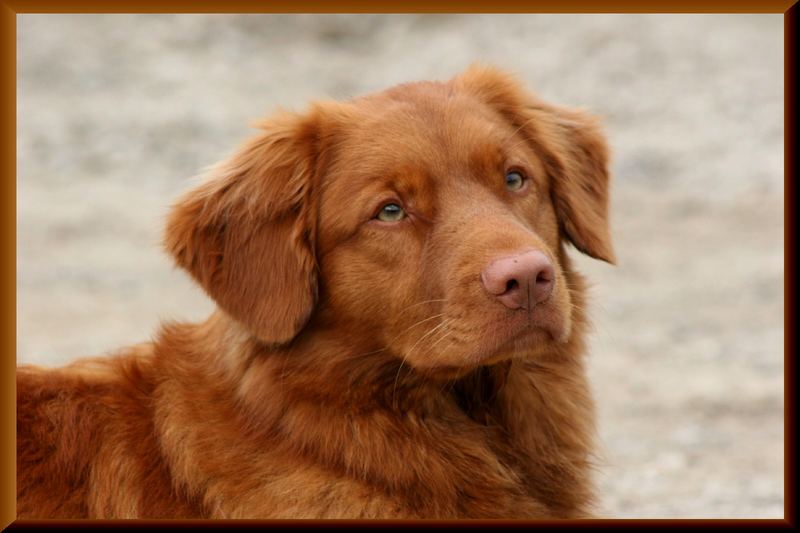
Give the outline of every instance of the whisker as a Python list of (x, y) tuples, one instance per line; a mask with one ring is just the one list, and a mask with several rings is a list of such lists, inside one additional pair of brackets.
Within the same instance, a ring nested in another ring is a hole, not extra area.
[(573, 303), (570, 303), (571, 308), (580, 311), (585, 312), (587, 311), (587, 307), (578, 305)]
[(345, 357), (338, 360), (345, 361), (349, 361), (377, 353), (379, 353), (387, 350), (389, 346), (379, 349), (375, 350), (354, 355), (350, 355)]
[(405, 333), (418, 325), (428, 321), (445, 315), (445, 313), (441, 313), (421, 320), (410, 326), (406, 328), (396, 335), (390, 342), (392, 342)]
[(395, 404), (395, 398), (397, 385), (400, 373), (406, 360), (411, 354), (419, 343), (427, 337), (434, 333), (438, 330), (455, 320), (456, 319), (444, 320), (439, 324), (431, 329), (416, 341), (414, 345), (408, 351), (403, 357), (397, 371), (393, 386), (392, 399), (392, 404)]
[(443, 335), (430, 346), (429, 350), (431, 350), (443, 340), (454, 333), (454, 330), (453, 330), (449, 328), (445, 328), (444, 335)]
[(394, 382), (392, 396), (392, 405), (395, 405), (395, 401), (396, 391), (398, 381), (400, 373), (405, 362), (407, 357), (407, 353), (402, 359), (397, 371), (396, 376)]
[(534, 121), (538, 120), (538, 117), (532, 117), (524, 122), (510, 134), (506, 137), (503, 142), (505, 142), (509, 139), (513, 137), (524, 128)]
[(432, 300), (427, 300), (412, 304), (402, 309), (400, 312), (401, 313), (405, 312), (410, 309), (418, 306), (430, 303), (441, 302), (445, 302), (448, 300), (446, 299), (430, 299)]
[(456, 319), (449, 319), (443, 321), (439, 324), (430, 330), (424, 335), (417, 340), (413, 346), (409, 349), (408, 354), (411, 354), (414, 350), (420, 343), (422, 341), (429, 336), (448, 324), (453, 322)]
[[(523, 145), (528, 143), (529, 141), (528, 139), (524, 139), (522, 140), (517, 142), (513, 145), (508, 148), (508, 152), (513, 152), (518, 146)], [(519, 130), (520, 129), (516, 130), (519, 131)]]

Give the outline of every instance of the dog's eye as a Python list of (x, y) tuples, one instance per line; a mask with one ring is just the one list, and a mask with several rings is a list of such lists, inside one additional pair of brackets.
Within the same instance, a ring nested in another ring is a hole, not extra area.
[(525, 180), (524, 176), (520, 172), (516, 171), (511, 171), (506, 174), (505, 178), (506, 186), (509, 190), (514, 191), (521, 189), (524, 184)]
[(405, 211), (398, 205), (394, 203), (389, 203), (382, 208), (379, 212), (376, 218), (382, 221), (387, 222), (393, 222), (401, 220), (406, 216)]

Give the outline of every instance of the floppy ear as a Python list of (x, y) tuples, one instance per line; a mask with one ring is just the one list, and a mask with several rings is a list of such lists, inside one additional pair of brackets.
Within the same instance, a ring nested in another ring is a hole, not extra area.
[(586, 113), (548, 104), (524, 92), (519, 82), (509, 75), (488, 67), (474, 66), (453, 81), (457, 85), (467, 90), (493, 107), (523, 134), (543, 159), (551, 178), (551, 194), (563, 236), (582, 252), (593, 257), (613, 264), (615, 260), (610, 234), (608, 211), (610, 178), (608, 168), (609, 150), (597, 120)]
[(551, 192), (556, 212), (564, 234), (577, 249), (595, 258), (614, 264), (616, 260), (611, 241), (608, 210), (609, 194), (608, 147), (596, 120), (585, 113), (547, 105), (540, 108), (528, 108), (529, 114), (548, 113), (553, 121), (549, 124), (542, 119), (547, 128), (539, 128), (544, 151), (548, 154), (545, 159), (553, 177)]
[(316, 135), (312, 119), (286, 113), (261, 124), (262, 133), (244, 144), (233, 156), (212, 168), (203, 184), (187, 193), (172, 209), (167, 224), (165, 246), (182, 268), (186, 269), (224, 311), (242, 323), (262, 341), (275, 344), (288, 342), (299, 332), (308, 320), (315, 304), (317, 287), (314, 248), (316, 212), (312, 190)]

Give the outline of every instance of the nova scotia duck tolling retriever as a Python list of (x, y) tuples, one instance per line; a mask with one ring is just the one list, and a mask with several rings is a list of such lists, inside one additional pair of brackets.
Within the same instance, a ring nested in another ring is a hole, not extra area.
[(449, 81), (409, 83), (347, 101), (318, 101), (301, 113), (283, 111), (258, 123), (259, 131), (172, 206), (166, 225), (165, 249), (217, 304), (205, 323), (163, 323), (152, 340), (105, 357), (80, 360), (61, 369), (19, 366), (17, 378), (17, 509), (19, 518), (576, 518), (593, 516), (598, 499), (592, 484), (594, 409), (586, 374), (585, 282), (573, 269), (568, 245), (594, 258), (614, 263), (608, 217), (609, 192), (608, 149), (597, 120), (587, 113), (546, 103), (528, 92), (514, 76), (486, 66), (474, 66)]

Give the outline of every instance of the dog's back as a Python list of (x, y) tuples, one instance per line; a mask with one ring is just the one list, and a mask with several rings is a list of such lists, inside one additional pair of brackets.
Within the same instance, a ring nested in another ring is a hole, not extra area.
[(19, 367), (17, 373), (17, 511), (18, 518), (86, 518), (94, 516), (133, 517), (178, 517), (190, 515), (172, 491), (168, 472), (160, 455), (153, 424), (153, 392), (156, 381), (152, 371), (152, 344), (142, 344), (122, 351), (117, 358), (85, 359), (62, 369), (48, 369), (31, 366)]

